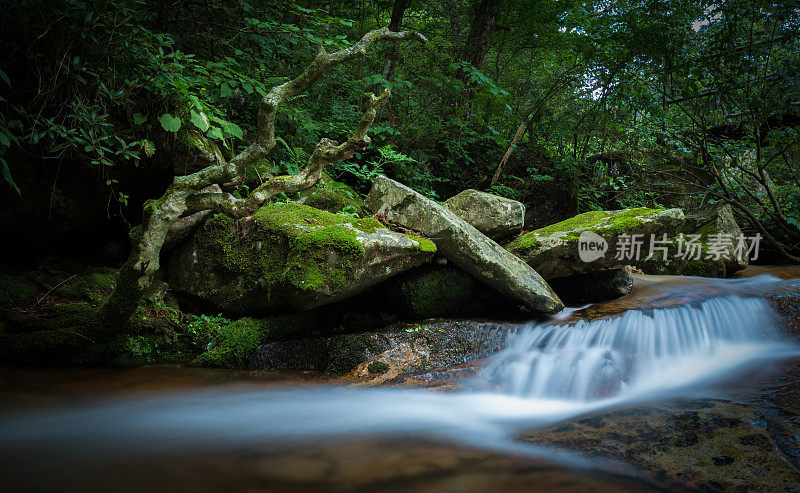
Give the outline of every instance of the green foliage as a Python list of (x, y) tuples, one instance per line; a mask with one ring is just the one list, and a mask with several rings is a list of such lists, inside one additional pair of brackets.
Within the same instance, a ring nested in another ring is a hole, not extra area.
[[(361, 116), (360, 93), (390, 88), (393, 96), (372, 125), (370, 148), (326, 170), (336, 179), (365, 194), (377, 174), (385, 173), (438, 200), (468, 188), (483, 189), (525, 202), (530, 207), (557, 203), (559, 219), (583, 211), (657, 205), (694, 205), (722, 198), (752, 205), (754, 215), (797, 245), (799, 156), (796, 120), (800, 95), (800, 21), (796, 7), (764, 0), (714, 3), (661, 0), (607, 2), (603, 0), (508, 0), (503, 2), (481, 66), (472, 66), (463, 55), (474, 11), (469, 2), (415, 2), (407, 11), (402, 26), (423, 31), (430, 40), (426, 48), (411, 44), (373, 46), (365, 59), (331, 68), (310, 90), (283, 105), (276, 121), (278, 145), (265, 167), (272, 174), (298, 174), (321, 137), (343, 142)], [(13, 190), (17, 188), (10, 172), (22, 159), (13, 153), (81, 162), (98, 168), (100, 177), (121, 204), (132, 194), (121, 170), (159, 159), (183, 130), (197, 130), (213, 140), (229, 158), (254, 136), (260, 101), (272, 87), (298, 75), (322, 46), (329, 52), (350, 45), (368, 30), (388, 25), (393, 2), (364, 1), (356, 10), (347, 2), (257, 0), (184, 2), (166, 8), (152, 0), (22, 0), (7, 8), (7, 66), (0, 67), (0, 86), (11, 88), (0, 102), (0, 171)], [(717, 173), (743, 154), (756, 153), (758, 163), (735, 174)], [(708, 133), (709, 128), (741, 126), (736, 138), (719, 138)], [(512, 150), (496, 183), (491, 181), (504, 154)], [(749, 173), (770, 175), (756, 180), (739, 178)], [(250, 182), (236, 192), (242, 197), (254, 188)], [(621, 153), (625, 159), (605, 159), (609, 153)], [(391, 76), (385, 60), (395, 57)], [(776, 125), (775, 115), (791, 117)]]

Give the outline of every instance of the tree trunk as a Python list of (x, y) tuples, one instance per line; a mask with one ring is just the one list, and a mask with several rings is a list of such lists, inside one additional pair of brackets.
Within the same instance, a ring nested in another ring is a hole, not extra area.
[[(467, 39), (462, 54), (462, 61), (469, 63), (475, 70), (480, 70), (489, 48), (489, 42), (496, 23), (496, 18), (503, 0), (481, 0), (475, 12)], [(464, 71), (460, 75), (467, 87), (466, 93), (457, 106), (467, 110), (471, 105), (475, 92), (467, 80), (468, 72)]]
[[(389, 26), (389, 30), (396, 32), (400, 30), (405, 12), (411, 3), (411, 0), (395, 0), (391, 18)], [(397, 46), (393, 44), (390, 48), (382, 73), (385, 79), (390, 81), (393, 79), (397, 58)]]
[(482, 0), (476, 10), (463, 51), (462, 60), (469, 62), (472, 66), (479, 70), (482, 67), (485, 56), (488, 51), (490, 38), (495, 26), (497, 14), (498, 14), (503, 0)]
[(530, 114), (526, 114), (516, 131), (509, 146), (503, 156), (490, 182), (490, 186), (494, 186), (498, 181), (504, 166), (508, 161), (519, 140), (523, 135), (530, 120)]

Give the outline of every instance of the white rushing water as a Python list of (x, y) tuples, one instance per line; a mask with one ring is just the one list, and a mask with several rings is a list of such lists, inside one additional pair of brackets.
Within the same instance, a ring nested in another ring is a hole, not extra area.
[(545, 398), (581, 401), (674, 387), (712, 376), (719, 371), (745, 360), (762, 357), (772, 349), (779, 349), (781, 339), (765, 301), (761, 299), (725, 296), (709, 299), (698, 305), (688, 305), (662, 309), (630, 311), (616, 318), (588, 322), (582, 320), (570, 326), (556, 325), (529, 328), (517, 335), (506, 349), (491, 360), (476, 383), (476, 387), (529, 398)]
[(47, 454), (104, 457), (121, 454), (207, 449), (250, 444), (277, 444), (324, 437), (397, 434), (417, 434), (440, 437), (489, 448), (517, 449), (521, 446), (507, 439), (516, 431), (535, 428), (606, 407), (630, 402), (692, 395), (734, 374), (737, 369), (797, 354), (797, 346), (785, 340), (765, 300), (730, 294), (679, 307), (628, 312), (613, 319), (565, 324), (532, 325), (511, 336), (508, 347), (493, 357), (463, 392), (445, 394), (423, 390), (309, 388), (298, 390), (220, 391), (193, 392), (139, 400), (121, 401), (45, 412), (0, 416), (0, 449), (9, 454), (31, 454), (40, 459)]

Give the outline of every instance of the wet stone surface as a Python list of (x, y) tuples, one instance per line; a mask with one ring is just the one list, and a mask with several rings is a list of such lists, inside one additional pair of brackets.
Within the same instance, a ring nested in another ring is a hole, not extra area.
[(710, 490), (748, 489), (778, 491), (797, 491), (800, 484), (800, 472), (795, 470), (772, 438), (763, 412), (755, 407), (721, 400), (679, 400), (659, 404), (638, 406), (612, 411), (607, 411), (553, 427), (520, 435), (519, 440), (577, 451), (589, 456), (624, 460), (651, 471), (656, 480), (678, 482), (687, 486)]

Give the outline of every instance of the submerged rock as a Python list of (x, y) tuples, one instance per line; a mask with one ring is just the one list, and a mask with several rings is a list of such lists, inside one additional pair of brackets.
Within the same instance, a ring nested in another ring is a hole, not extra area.
[(294, 203), (265, 205), (251, 217), (239, 222), (219, 214), (204, 224), (192, 238), (176, 250), (170, 262), (169, 282), (174, 289), (212, 304), (225, 312), (236, 314), (276, 311), (289, 305), (296, 309), (304, 310), (349, 298), (399, 273), (429, 261), (437, 248), (429, 240), (390, 231), (373, 218), (354, 219)]
[(496, 240), (505, 238), (520, 233), (524, 224), (525, 212), (525, 206), (520, 202), (492, 194), (472, 189), (467, 189), (445, 201), (443, 205), (487, 236)]
[(571, 449), (592, 456), (626, 460), (653, 472), (658, 479), (681, 483), (704, 490), (725, 490), (794, 491), (800, 482), (800, 473), (793, 469), (771, 439), (764, 413), (756, 408), (731, 402), (715, 400), (691, 400), (636, 407), (616, 411), (604, 412), (582, 418), (547, 429), (524, 434), (520, 438), (526, 441)]
[(504, 348), (506, 344), (508, 332), (520, 326), (513, 324), (485, 322), (470, 320), (437, 320), (422, 324), (400, 324), (384, 332), (372, 332), (268, 343), (261, 346), (252, 361), (251, 367), (255, 369), (300, 370), (323, 370), (334, 373), (354, 372), (355, 376), (366, 378), (381, 377), (380, 382), (395, 377), (403, 372), (424, 372), (456, 365), (483, 358)]
[(451, 211), (405, 186), (384, 176), (379, 176), (375, 181), (366, 201), (366, 207), (385, 216), (388, 221), (419, 232), (432, 239), (442, 253), (451, 261), (479, 280), (490, 286), (502, 294), (517, 299), (533, 310), (551, 313), (560, 311), (563, 307), (561, 300), (537, 272)]

